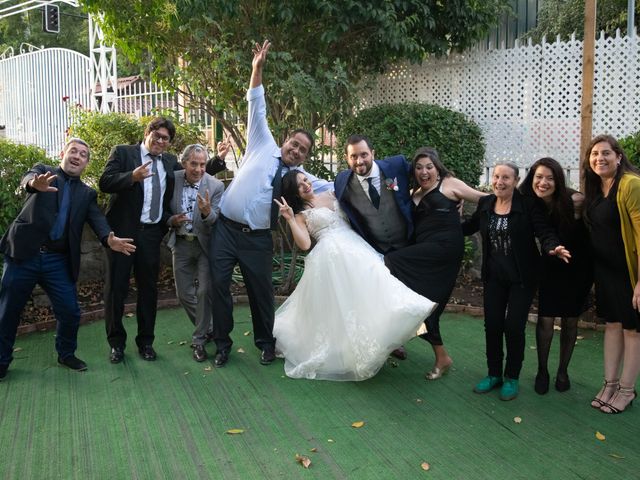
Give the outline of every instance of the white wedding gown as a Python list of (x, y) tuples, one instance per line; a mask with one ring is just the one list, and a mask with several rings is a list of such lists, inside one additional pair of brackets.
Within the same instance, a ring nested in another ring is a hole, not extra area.
[(380, 255), (357, 234), (353, 231), (335, 201), (336, 212), (324, 207), (304, 211), (309, 232), (318, 242), (306, 257), (304, 273), (295, 290), (276, 312), (274, 328), (277, 350), (285, 357), (285, 372), (289, 377), (346, 381), (363, 380), (373, 377), (386, 361), (390, 352), (414, 336), (417, 329), (435, 306), (433, 302), (415, 293), (390, 274)]

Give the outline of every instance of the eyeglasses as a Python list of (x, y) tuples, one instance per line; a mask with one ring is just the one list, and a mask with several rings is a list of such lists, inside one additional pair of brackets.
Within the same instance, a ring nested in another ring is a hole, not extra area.
[(170, 142), (171, 139), (170, 136), (164, 135), (162, 135), (156, 131), (153, 131), (152, 134), (153, 139), (157, 141), (168, 142)]

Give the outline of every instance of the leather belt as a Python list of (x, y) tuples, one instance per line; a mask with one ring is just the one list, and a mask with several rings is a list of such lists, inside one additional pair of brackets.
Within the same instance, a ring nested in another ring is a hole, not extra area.
[(237, 222), (228, 218), (221, 214), (220, 213), (219, 219), (228, 226), (236, 230), (238, 230), (244, 233), (258, 233), (269, 232), (271, 229), (251, 229), (248, 225)]

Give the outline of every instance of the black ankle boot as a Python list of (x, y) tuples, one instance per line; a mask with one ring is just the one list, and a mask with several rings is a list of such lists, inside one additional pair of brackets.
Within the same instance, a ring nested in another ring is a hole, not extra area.
[(534, 388), (536, 393), (543, 395), (547, 393), (549, 389), (549, 383), (550, 379), (548, 371), (538, 371), (537, 375), (536, 375)]
[(556, 390), (559, 392), (564, 392), (570, 389), (571, 385), (568, 374), (566, 373), (560, 374), (562, 373), (558, 373), (556, 377), (555, 386)]

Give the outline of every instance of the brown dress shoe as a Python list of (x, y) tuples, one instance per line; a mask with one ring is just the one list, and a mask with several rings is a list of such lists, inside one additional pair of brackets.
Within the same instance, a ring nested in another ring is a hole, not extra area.
[(392, 356), (400, 360), (405, 360), (407, 357), (407, 353), (404, 347), (402, 346), (391, 352), (391, 356)]

